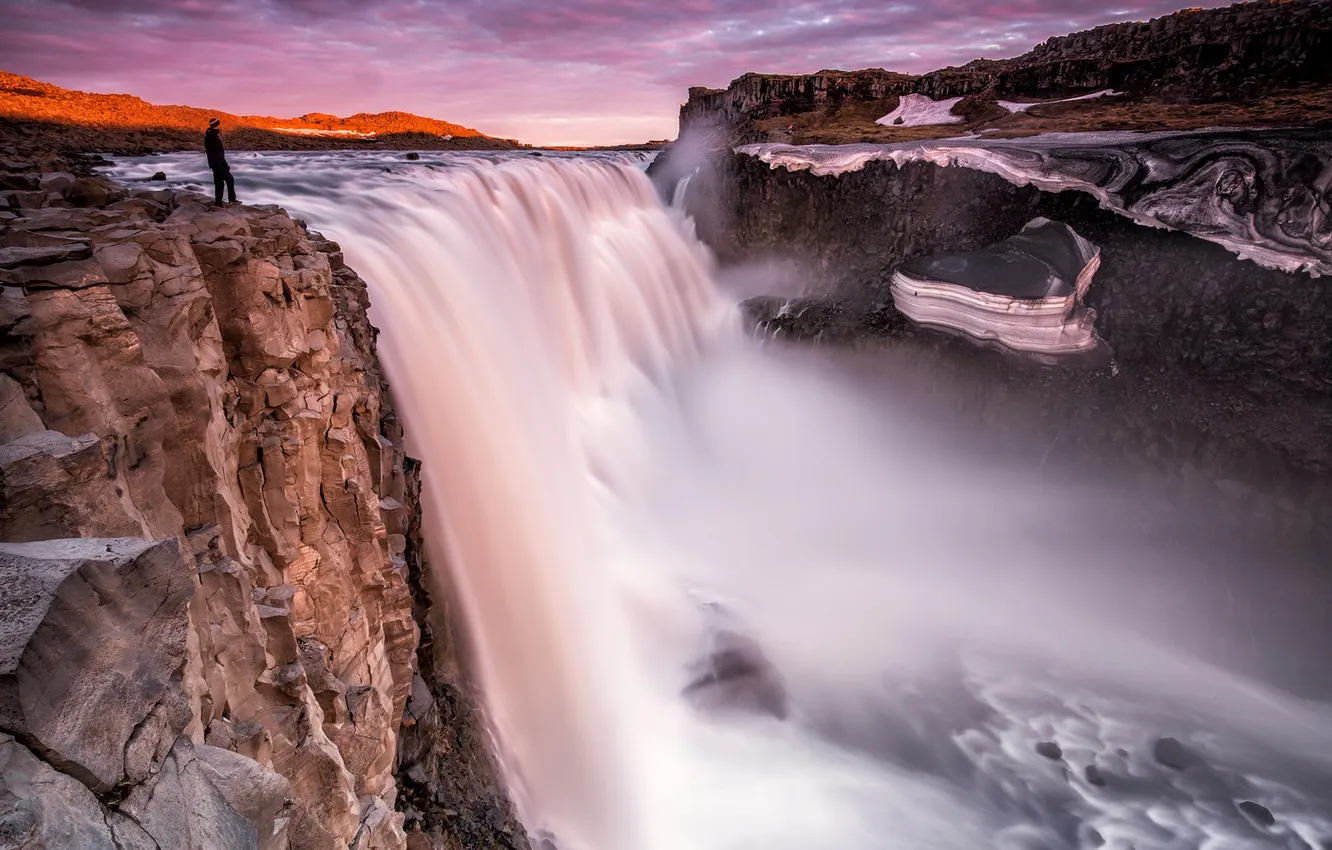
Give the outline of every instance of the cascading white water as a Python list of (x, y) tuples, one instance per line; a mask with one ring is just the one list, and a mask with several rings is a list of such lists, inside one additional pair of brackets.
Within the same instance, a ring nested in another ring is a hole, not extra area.
[[(1217, 609), (1188, 588), (1193, 617), (1181, 618), (1159, 580), (1175, 557), (1123, 539), (1102, 494), (996, 465), (901, 407), (901, 398), (869, 399), (828, 369), (746, 340), (715, 283), (711, 260), (680, 213), (662, 205), (637, 164), (622, 157), (430, 155), (410, 166), (387, 154), (247, 156), (234, 165), (247, 201), (281, 202), (336, 240), (371, 287), (382, 352), (428, 492), (427, 531), (464, 603), (491, 719), (525, 824), (551, 833), (562, 850), (867, 850), (871, 848), (1318, 847), (1332, 836), (1332, 720), (1326, 710), (1213, 667), (1171, 647), (1191, 636), (1211, 634)], [(763, 649), (787, 692), (789, 717), (701, 712), (683, 696), (718, 624), (711, 603)], [(1150, 743), (1162, 734), (1183, 738), (1208, 766), (1179, 772), (1154, 760)], [(190, 159), (159, 157), (122, 164), (121, 176), (145, 176), (160, 168), (189, 180)], [(1279, 817), (1276, 826), (1256, 825), (1235, 803), (1258, 800)], [(1100, 537), (1075, 519), (1092, 511), (1107, 517)], [(1039, 741), (1060, 743), (1060, 763), (1035, 753)], [(1087, 764), (1112, 778), (1102, 786), (1083, 779)]]

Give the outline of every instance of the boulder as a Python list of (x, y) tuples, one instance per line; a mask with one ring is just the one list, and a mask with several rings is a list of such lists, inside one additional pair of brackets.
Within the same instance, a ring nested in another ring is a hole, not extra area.
[(0, 727), (13, 734), (54, 766), (102, 794), (126, 782), (142, 781), (157, 770), (191, 715), (177, 676), (186, 658), (187, 608), (194, 586), (192, 571), (182, 559), (177, 539), (154, 541), (129, 538), (83, 538), (0, 544), (0, 691)]
[(775, 669), (765, 656), (756, 641), (732, 631), (724, 630), (716, 633), (711, 651), (684, 690), (684, 694), (699, 708), (711, 711), (736, 710), (769, 715), (781, 719), (786, 717), (788, 710), (786, 691)]
[(139, 826), (123, 815), (103, 811), (96, 797), (83, 784), (49, 766), (11, 736), (0, 733), (0, 847), (28, 850), (158, 850), (157, 846)]
[(1153, 757), (1158, 764), (1171, 769), (1181, 771), (1205, 764), (1200, 756), (1187, 747), (1177, 739), (1172, 737), (1164, 737), (1157, 740), (1153, 746)]
[(157, 773), (149, 781), (135, 787), (119, 807), (150, 835), (158, 847), (180, 850), (259, 850), (257, 829), (236, 811), (209, 778), (209, 772), (187, 737), (180, 737)]
[(1044, 741), (1036, 744), (1035, 751), (1044, 758), (1054, 761), (1060, 761), (1063, 757), (1063, 753), (1061, 747), (1056, 743), (1052, 741)]
[(285, 814), (291, 791), (289, 782), (279, 774), (251, 759), (234, 752), (206, 745), (195, 747), (195, 753), (202, 772), (220, 793), (230, 807), (256, 828), (259, 850), (281, 850), (288, 846), (288, 819)]
[(1276, 820), (1270, 809), (1258, 803), (1251, 801), (1242, 801), (1237, 804), (1237, 808), (1257, 825), (1265, 827), (1275, 826)]

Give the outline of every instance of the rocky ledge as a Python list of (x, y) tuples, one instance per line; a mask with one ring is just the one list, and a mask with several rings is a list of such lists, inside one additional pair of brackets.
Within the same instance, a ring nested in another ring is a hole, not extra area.
[(340, 250), (276, 207), (215, 207), (201, 196), (168, 190), (122, 188), (57, 159), (17, 160), (0, 159), (0, 550), (0, 847), (56, 848), (265, 848), (526, 847), (487, 749), (478, 711), (445, 635), (422, 585), (417, 466), (407, 455), (375, 351), (365, 283), (342, 263)]

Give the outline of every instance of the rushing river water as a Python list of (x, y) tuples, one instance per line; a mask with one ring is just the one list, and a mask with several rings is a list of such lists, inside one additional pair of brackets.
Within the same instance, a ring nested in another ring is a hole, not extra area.
[[(979, 452), (890, 392), (872, 392), (814, 356), (764, 346), (745, 336), (708, 253), (679, 211), (662, 206), (642, 170), (645, 158), (620, 155), (442, 154), (232, 154), (241, 199), (282, 205), (336, 241), (370, 286), (381, 349), (415, 454), (424, 460), (427, 533), (464, 605), (501, 757), (525, 824), (567, 850), (867, 850), (871, 848), (1316, 848), (1332, 847), (1332, 710), (1241, 674), (1199, 647), (1269, 639), (1207, 587), (1207, 557), (1156, 547), (1102, 485), (1059, 481)], [(175, 183), (208, 185), (201, 155), (169, 155), (120, 162), (113, 173), (133, 181), (163, 169)]]

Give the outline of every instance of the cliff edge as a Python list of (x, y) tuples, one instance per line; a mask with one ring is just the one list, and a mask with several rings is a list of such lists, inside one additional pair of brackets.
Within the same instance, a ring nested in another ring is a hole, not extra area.
[(342, 263), (340, 250), (275, 207), (214, 208), (200, 196), (169, 190), (126, 190), (52, 157), (22, 160), (0, 157), (0, 543), (0, 843), (31, 848), (330, 848), (527, 847), (486, 748), (480, 714), (444, 638), (422, 644), (432, 605), (422, 588), (418, 481), (375, 354), (365, 283)]

